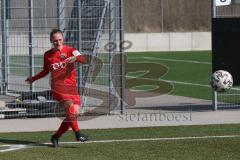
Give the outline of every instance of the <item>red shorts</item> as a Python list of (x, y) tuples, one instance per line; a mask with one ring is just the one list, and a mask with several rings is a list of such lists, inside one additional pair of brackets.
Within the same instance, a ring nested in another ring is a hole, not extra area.
[(77, 88), (76, 86), (66, 85), (58, 85), (60, 86), (54, 85), (56, 86), (52, 86), (52, 92), (53, 98), (59, 101), (70, 100), (71, 100), (76, 104), (80, 105), (81, 100), (80, 99), (80, 94), (79, 96)]

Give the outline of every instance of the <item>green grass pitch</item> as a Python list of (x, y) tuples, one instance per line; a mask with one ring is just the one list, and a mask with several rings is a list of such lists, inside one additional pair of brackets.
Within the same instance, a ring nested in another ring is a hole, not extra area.
[[(118, 129), (85, 130), (83, 132), (89, 135), (92, 141), (104, 141), (100, 143), (91, 143), (61, 144), (59, 148), (53, 148), (48, 145), (42, 145), (46, 142), (49, 142), (49, 138), (52, 132), (38, 132), (16, 133), (0, 133), (0, 159), (3, 160), (15, 159), (22, 160), (63, 160), (67, 159), (76, 160), (80, 159), (87, 160), (124, 160), (143, 160), (147, 159), (152, 160), (158, 159), (159, 160), (173, 159), (184, 160), (216, 160), (214, 159), (223, 160), (236, 160), (240, 158), (239, 150), (240, 152), (240, 125), (238, 124), (227, 125), (190, 126), (140, 128)], [(8, 144), (15, 145), (19, 144), (32, 145), (36, 145), (30, 148), (27, 148), (5, 152), (1, 152), (1, 150), (7, 149), (3, 146)], [(62, 137), (61, 142), (68, 142), (73, 141), (73, 135), (70, 131)], [(122, 141), (110, 142), (107, 143), (103, 140), (124, 140)], [(169, 139), (151, 140), (151, 138), (171, 138)], [(147, 139), (143, 141), (135, 140), (135, 139)], [(129, 139), (130, 141), (123, 141)]]
[(175, 95), (190, 97), (206, 99), (212, 99), (212, 94), (210, 86), (211, 66), (211, 51), (190, 51), (188, 52), (146, 52), (128, 53), (128, 59), (129, 63), (134, 62), (140, 62), (157, 63), (166, 66), (168, 70), (166, 74), (160, 78), (163, 80), (169, 81), (169, 83), (173, 84), (174, 88), (170, 94)]

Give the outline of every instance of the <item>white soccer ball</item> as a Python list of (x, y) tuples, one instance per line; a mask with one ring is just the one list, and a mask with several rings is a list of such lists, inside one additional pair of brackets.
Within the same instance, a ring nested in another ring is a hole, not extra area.
[(220, 92), (224, 92), (229, 89), (233, 86), (233, 80), (232, 75), (227, 71), (223, 70), (220, 70), (216, 71), (212, 74), (211, 79), (211, 86), (215, 91)]

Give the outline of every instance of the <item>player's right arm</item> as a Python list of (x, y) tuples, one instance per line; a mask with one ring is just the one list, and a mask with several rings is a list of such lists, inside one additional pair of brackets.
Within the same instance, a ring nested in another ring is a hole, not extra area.
[(42, 78), (48, 74), (49, 72), (49, 64), (46, 54), (44, 54), (44, 63), (42, 71), (39, 72), (39, 73), (32, 77), (28, 77), (25, 81), (30, 84), (37, 80)]

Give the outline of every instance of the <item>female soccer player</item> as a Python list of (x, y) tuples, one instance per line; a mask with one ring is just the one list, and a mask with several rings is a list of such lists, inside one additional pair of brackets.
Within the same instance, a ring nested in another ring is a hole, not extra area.
[(66, 117), (62, 122), (59, 128), (55, 134), (51, 136), (51, 141), (54, 148), (59, 146), (58, 142), (60, 137), (71, 127), (74, 132), (75, 132), (76, 140), (84, 142), (88, 140), (88, 137), (81, 133), (78, 124), (77, 120), (78, 112), (80, 105), (80, 98), (77, 87), (76, 82), (76, 71), (74, 62), (79, 62), (83, 64), (86, 64), (86, 59), (79, 51), (72, 47), (65, 45), (62, 31), (58, 29), (53, 29), (50, 34), (50, 42), (53, 44), (53, 48), (45, 52), (44, 57), (44, 63), (42, 71), (32, 77), (29, 77), (25, 80), (30, 84), (39, 79), (45, 76), (51, 71), (51, 89), (53, 98), (59, 101), (60, 107), (64, 107)]

